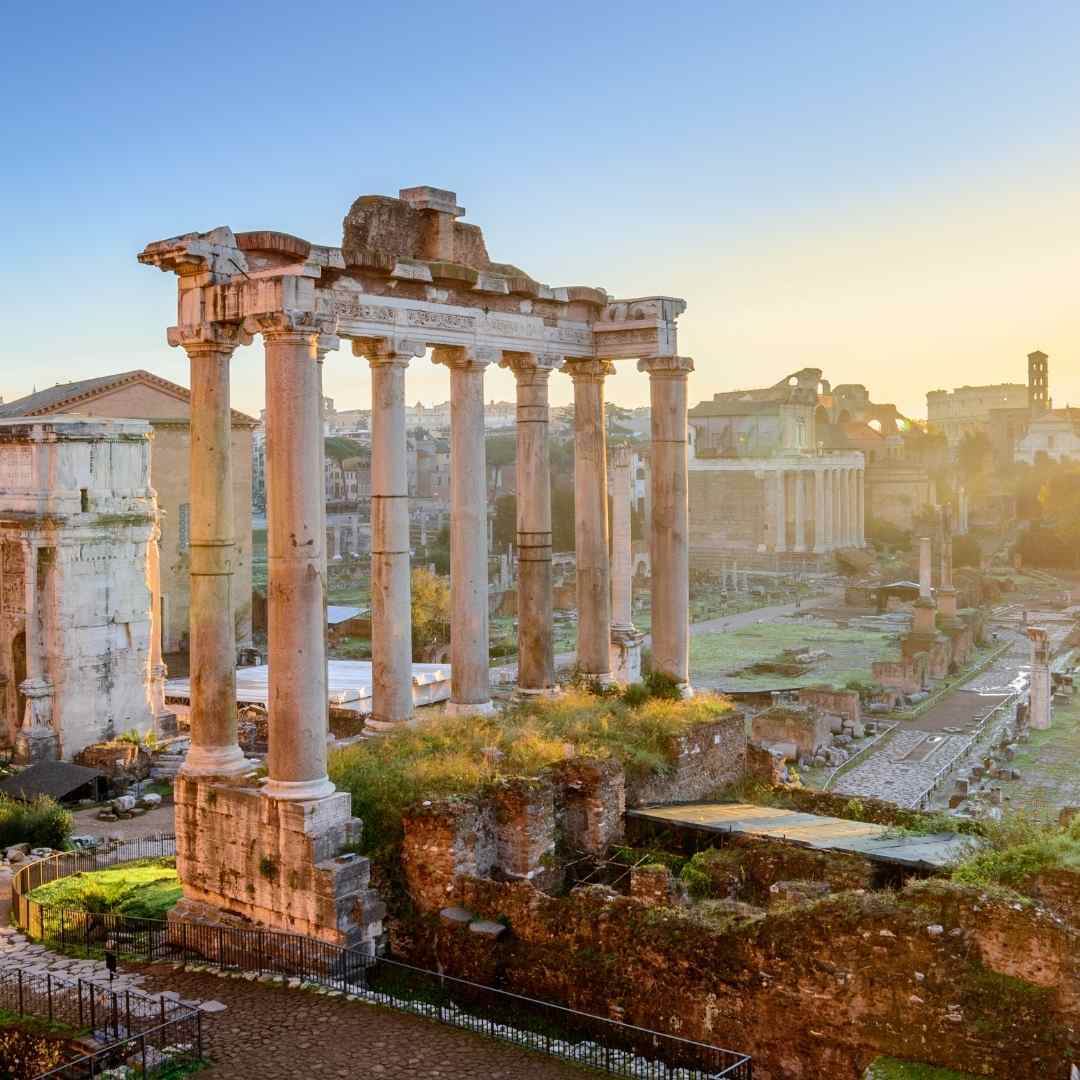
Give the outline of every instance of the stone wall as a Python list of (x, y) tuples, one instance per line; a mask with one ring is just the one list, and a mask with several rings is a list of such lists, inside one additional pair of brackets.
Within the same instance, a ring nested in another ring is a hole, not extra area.
[(403, 819), (402, 866), (409, 894), (420, 911), (435, 911), (447, 905), (460, 879), (469, 876), (531, 881), (543, 890), (557, 890), (563, 884), (562, 862), (584, 854), (599, 855), (623, 837), (625, 807), (659, 802), (692, 801), (744, 776), (747, 756), (745, 721), (741, 713), (734, 712), (679, 739), (671, 749), (671, 767), (661, 775), (628, 776), (616, 761), (578, 758), (555, 764), (540, 777), (507, 779), (483, 793), (426, 800), (409, 808)]
[(693, 568), (716, 569), (715, 559), (739, 553), (756, 553), (759, 545), (766, 543), (768, 506), (764, 479), (751, 469), (730, 472), (695, 470), (689, 472), (689, 505), (690, 561)]
[(815, 708), (820, 711), (841, 717), (845, 724), (853, 727), (862, 721), (860, 698), (858, 691), (839, 691), (811, 688), (803, 688), (798, 691), (798, 699), (801, 704)]
[(751, 734), (754, 741), (779, 748), (788, 743), (796, 749), (791, 758), (812, 757), (817, 749), (833, 745), (829, 716), (815, 708), (776, 705), (756, 715), (751, 720)]
[[(871, 1059), (882, 1053), (1011, 1080), (1045, 1080), (1059, 1064), (1080, 1053), (1075, 1017), (1080, 998), (1080, 936), (1042, 907), (975, 888), (928, 882), (909, 886), (899, 894), (856, 891), (775, 909), (760, 917), (703, 918), (692, 909), (658, 906), (596, 886), (579, 887), (566, 897), (547, 897), (528, 884), (464, 879), (454, 899), (472, 916), (506, 922), (509, 931), (485, 948), (463, 947), (464, 932), (443, 925), (434, 933), (401, 925), (393, 929), (394, 944), (407, 956), (455, 974), (641, 1026), (752, 1053), (756, 1080), (855, 1080)], [(638, 895), (663, 894), (658, 880)]]
[(628, 775), (626, 779), (626, 807), (637, 807), (653, 803), (697, 801), (719, 788), (743, 778), (746, 765), (746, 720), (741, 712), (735, 711), (714, 722), (700, 727), (678, 739), (669, 752), (673, 767), (663, 774)]
[(127, 741), (108, 742), (90, 745), (74, 755), (73, 762), (78, 765), (96, 769), (113, 780), (121, 779), (146, 779), (150, 774), (152, 755), (146, 748)]
[(351, 797), (343, 792), (312, 802), (269, 799), (247, 777), (234, 782), (194, 780), (181, 774), (175, 782), (177, 867), (185, 894), (173, 917), (220, 923), (224, 915), (272, 928), (315, 937), (337, 944), (372, 947), (382, 931), (383, 906), (369, 886), (370, 868), (368, 859), (341, 852), (359, 842), (362, 823), (350, 815)]

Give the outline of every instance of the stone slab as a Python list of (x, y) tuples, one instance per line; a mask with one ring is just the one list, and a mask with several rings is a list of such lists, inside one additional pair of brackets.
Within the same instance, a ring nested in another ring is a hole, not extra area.
[(697, 803), (629, 810), (626, 816), (702, 832), (735, 833), (785, 841), (814, 849), (842, 851), (862, 855), (874, 861), (920, 869), (941, 869), (970, 851), (975, 842), (972, 838), (951, 833), (931, 834), (923, 836), (899, 836), (886, 826), (794, 811), (782, 808), (733, 803)]
[[(370, 714), (372, 699), (372, 663), (365, 661), (329, 660), (328, 699), (332, 707)], [(451, 666), (446, 664), (412, 664), (413, 700), (415, 706), (429, 705), (450, 699)], [(237, 701), (244, 705), (254, 704), (267, 708), (269, 701), (269, 666), (262, 665), (237, 669)], [(173, 708), (183, 712), (190, 704), (190, 681), (187, 677), (167, 680), (166, 694)]]

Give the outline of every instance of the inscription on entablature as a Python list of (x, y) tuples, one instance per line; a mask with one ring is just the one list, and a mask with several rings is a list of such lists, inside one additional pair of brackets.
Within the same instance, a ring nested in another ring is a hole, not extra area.
[(11, 490), (22, 490), (29, 489), (32, 485), (33, 480), (32, 459), (32, 448), (24, 446), (11, 446), (0, 449), (0, 488)]
[(25, 612), (25, 565), (22, 545), (14, 541), (4, 541), (0, 547), (0, 608), (6, 614), (19, 614)]
[(370, 322), (385, 323), (395, 323), (395, 309), (389, 306), (372, 304), (362, 301), (357, 297), (337, 295), (334, 302), (334, 310), (338, 315)]
[(475, 317), (442, 312), (435, 312), (419, 309), (406, 309), (406, 316), (407, 326), (429, 329), (441, 329), (474, 332), (476, 324)]
[(654, 344), (658, 339), (658, 331), (654, 328), (602, 332), (597, 328), (596, 339), (599, 347), (619, 346), (643, 344)]
[(556, 341), (570, 345), (591, 346), (592, 336), (590, 331), (564, 327), (547, 327), (545, 331), (545, 338), (550, 341)]

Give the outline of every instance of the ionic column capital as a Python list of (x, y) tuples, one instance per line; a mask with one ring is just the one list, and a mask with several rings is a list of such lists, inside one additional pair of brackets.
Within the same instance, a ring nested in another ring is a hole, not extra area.
[(613, 375), (617, 369), (612, 361), (605, 359), (591, 359), (567, 358), (564, 364), (564, 369), (575, 383), (587, 383), (591, 382), (600, 383), (609, 375)]
[(650, 377), (669, 378), (680, 378), (685, 379), (694, 369), (694, 361), (688, 357), (668, 355), (670, 356), (658, 356), (639, 359), (637, 366), (639, 371), (648, 373)]
[(453, 346), (439, 345), (432, 348), (432, 361), (437, 364), (442, 364), (453, 370), (468, 371), (482, 373), (489, 365), (499, 360), (499, 350), (480, 346)]
[(427, 347), (425, 342), (417, 339), (371, 338), (357, 338), (352, 340), (352, 350), (355, 357), (367, 359), (371, 367), (390, 366), (407, 367), (413, 358), (424, 356)]
[(170, 327), (167, 331), (167, 341), (170, 346), (183, 348), (189, 357), (212, 355), (230, 355), (238, 346), (252, 343), (252, 335), (241, 322), (205, 322), (194, 324)]
[(523, 376), (539, 377), (546, 379), (552, 371), (560, 369), (564, 365), (565, 358), (558, 354), (503, 351), (498, 366), (511, 370), (519, 380)]

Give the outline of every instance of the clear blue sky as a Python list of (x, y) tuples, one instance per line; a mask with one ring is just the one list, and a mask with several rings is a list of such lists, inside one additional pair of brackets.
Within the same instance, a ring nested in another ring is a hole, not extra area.
[[(1080, 246), (1080, 172), (1077, 147), (1080, 8), (1060, 3), (499, 4), (191, 3), (24, 4), (4, 13), (4, 165), (0, 172), (5, 242), (0, 277), (5, 312), (0, 391), (7, 399), (54, 382), (140, 366), (186, 382), (184, 356), (164, 345), (164, 328), (175, 320), (174, 281), (134, 261), (146, 242), (188, 230), (277, 228), (323, 243), (340, 243), (341, 218), (354, 196), (425, 183), (454, 189), (498, 260), (514, 262), (551, 284), (597, 284), (621, 296), (663, 292), (688, 298), (680, 350), (696, 358), (693, 400), (719, 390), (771, 382), (804, 365), (821, 366), (834, 382), (866, 381), (875, 397), (921, 415), (927, 387), (1025, 378), (1025, 353), (1038, 346), (1050, 353), (1054, 399), (1080, 403), (1080, 337), (1075, 296)], [(330, 366), (327, 387), (342, 407), (369, 403), (367, 374), (346, 350)], [(237, 358), (234, 403), (253, 412), (262, 405), (261, 351), (247, 348)], [(446, 373), (418, 361), (410, 371), (409, 398), (445, 398)], [(630, 405), (646, 399), (645, 379), (628, 370), (614, 379), (611, 396)], [(509, 397), (511, 380), (489, 375), (489, 397)], [(568, 380), (560, 379), (552, 397), (567, 400)]]

